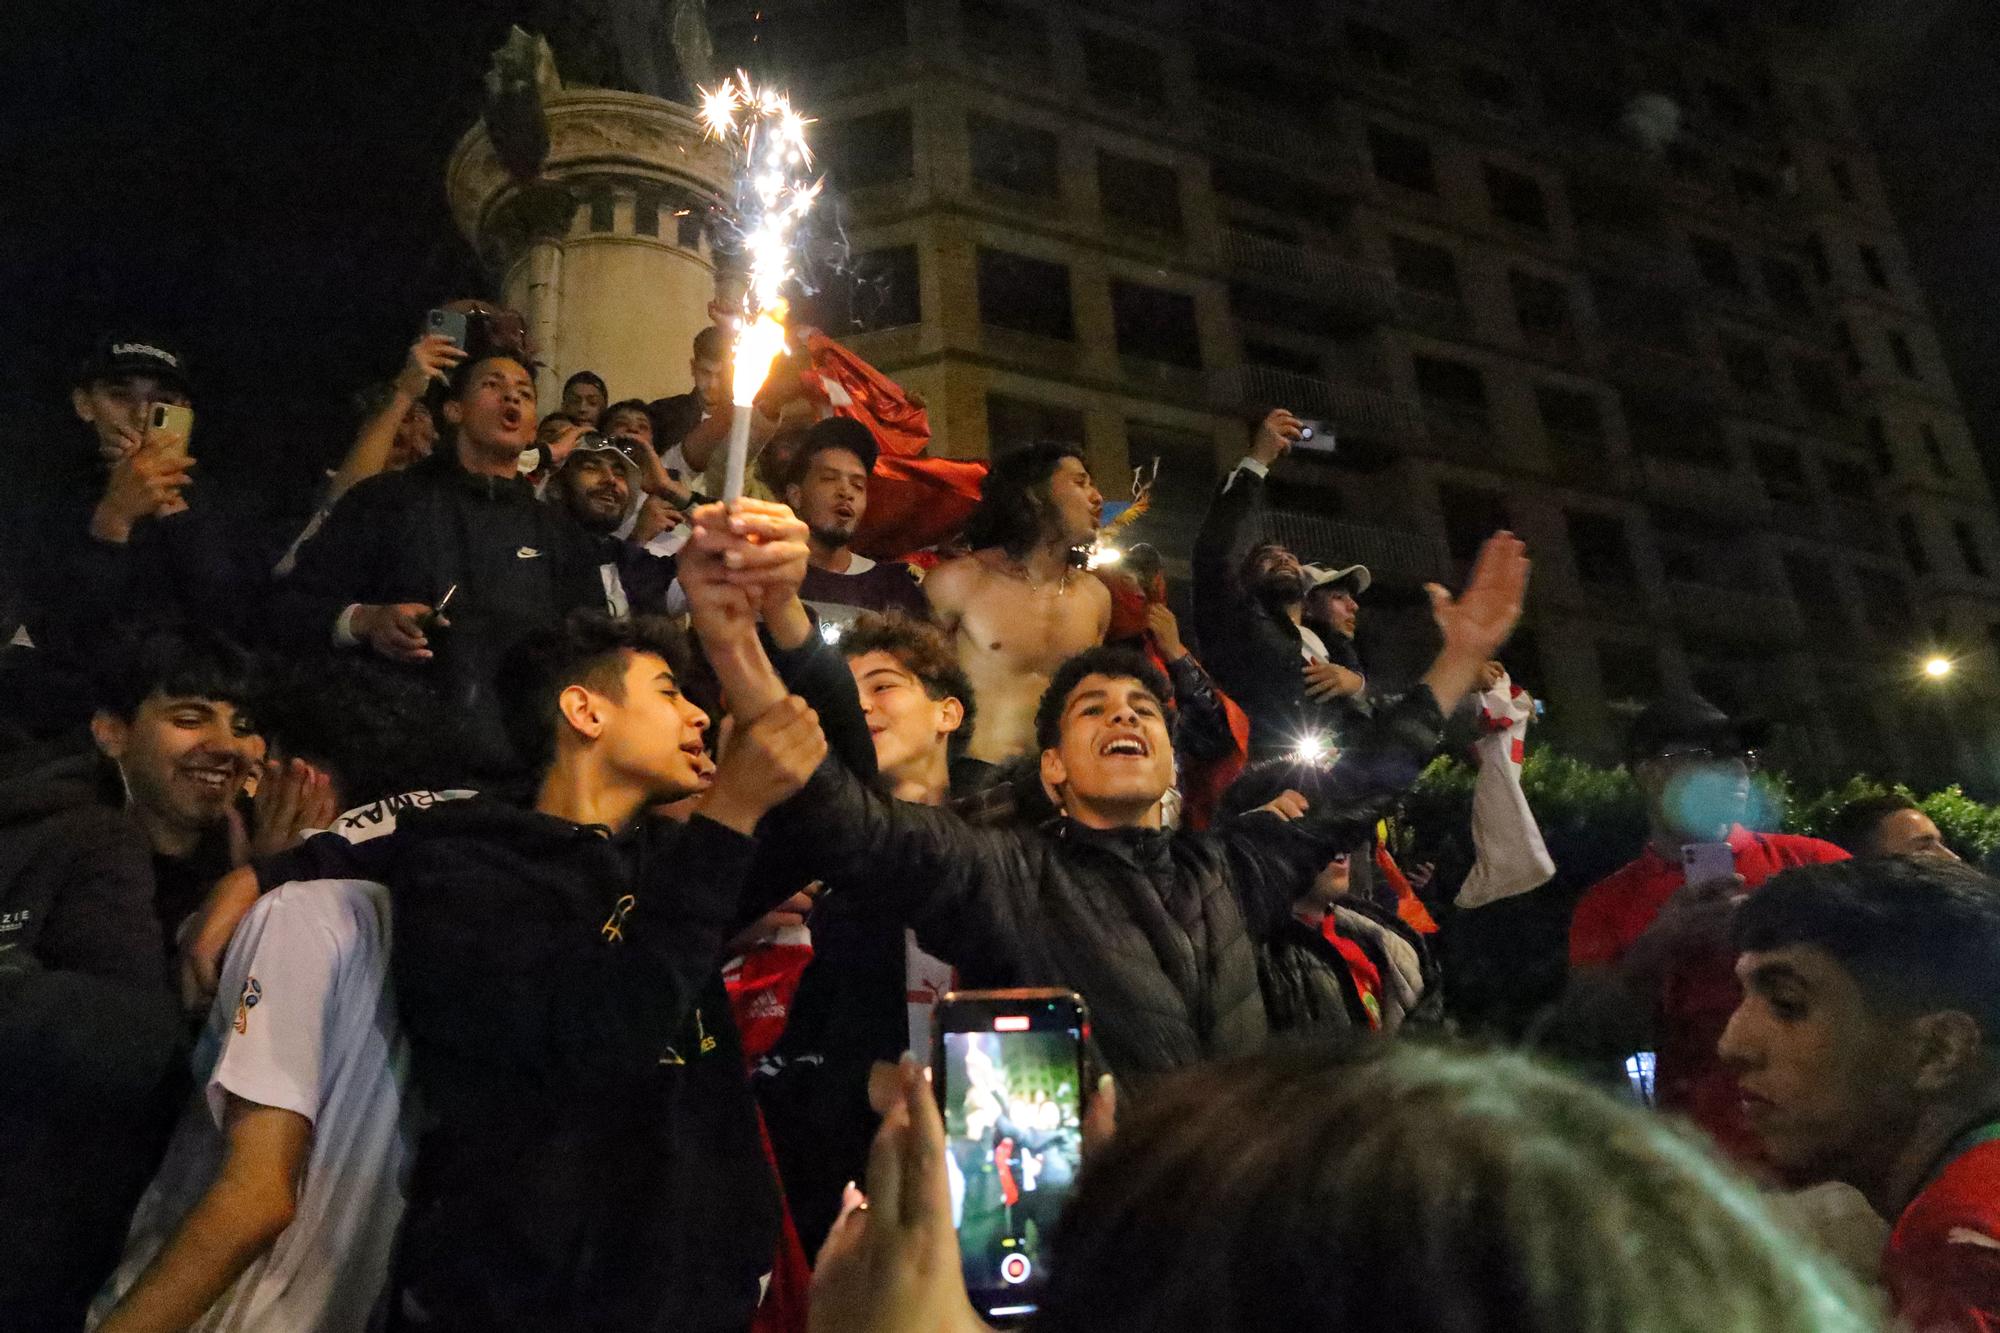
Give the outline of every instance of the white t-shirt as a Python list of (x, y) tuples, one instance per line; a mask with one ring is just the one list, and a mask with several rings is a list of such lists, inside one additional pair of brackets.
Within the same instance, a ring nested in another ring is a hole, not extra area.
[(1307, 663), (1329, 661), (1330, 657), (1324, 642), (1314, 630), (1304, 624), (1297, 626), (1300, 635), (1302, 656)]
[(123, 1260), (92, 1308), (90, 1326), (95, 1327), (137, 1280), (216, 1178), (227, 1149), (223, 1128), (228, 1095), (294, 1112), (313, 1121), (312, 1141), (292, 1223), (192, 1328), (206, 1333), (257, 1329), (338, 1333), (365, 1331), (388, 1279), (392, 1244), (404, 1208), (407, 1169), (415, 1146), (412, 1098), (407, 1096), (408, 1050), (396, 1015), (389, 974), (390, 909), (387, 889), (357, 879), (292, 882), (263, 897), (244, 918), (226, 952), (218, 989), (193, 1060), (202, 1088), (181, 1118), (159, 1173), (136, 1210)]

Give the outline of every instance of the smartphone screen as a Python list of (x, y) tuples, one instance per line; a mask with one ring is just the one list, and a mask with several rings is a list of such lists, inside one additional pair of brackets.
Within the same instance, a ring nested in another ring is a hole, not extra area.
[(1082, 1165), (1083, 1009), (1078, 997), (1063, 991), (955, 992), (939, 1004), (936, 1082), (943, 1112), (947, 1143), (947, 1171), (965, 1281), (976, 1308), (988, 1319), (1012, 1320), (1034, 1313), (1048, 1277), (1047, 1243)]
[(1682, 849), (1684, 883), (1699, 884), (1729, 877), (1735, 873), (1734, 852), (1726, 842), (1685, 844)]

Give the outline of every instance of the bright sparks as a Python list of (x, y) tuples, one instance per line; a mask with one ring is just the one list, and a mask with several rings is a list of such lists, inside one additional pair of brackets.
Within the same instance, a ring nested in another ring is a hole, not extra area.
[(737, 334), (732, 366), (732, 402), (737, 408), (728, 437), (724, 499), (732, 504), (741, 494), (747, 464), (749, 409), (786, 343), (784, 286), (793, 276), (796, 233), (816, 202), (822, 183), (810, 177), (812, 159), (806, 131), (812, 120), (799, 114), (781, 91), (753, 86), (746, 73), (740, 70), (716, 89), (701, 89), (701, 117), (708, 135), (728, 145), (737, 165), (734, 228), (749, 262), (743, 319)]
[(794, 233), (817, 201), (822, 182), (811, 178), (812, 157), (806, 131), (813, 121), (797, 112), (784, 94), (768, 87), (757, 88), (741, 70), (715, 89), (701, 89), (701, 117), (709, 135), (728, 144), (738, 160), (740, 176), (737, 225), (750, 265), (746, 315), (752, 318), (777, 304), (783, 284), (793, 276)]

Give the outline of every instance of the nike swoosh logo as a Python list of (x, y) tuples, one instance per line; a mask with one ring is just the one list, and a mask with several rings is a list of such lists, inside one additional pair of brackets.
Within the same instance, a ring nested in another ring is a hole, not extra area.
[(530, 559), (539, 557), (541, 553), (538, 549), (526, 546), (521, 546), (516, 553), (518, 559)]

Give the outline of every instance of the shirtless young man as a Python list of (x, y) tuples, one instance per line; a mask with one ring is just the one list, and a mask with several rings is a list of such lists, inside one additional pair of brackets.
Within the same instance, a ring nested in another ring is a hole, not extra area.
[(961, 664), (981, 704), (966, 757), (989, 764), (1004, 763), (1033, 748), (1035, 708), (1057, 666), (1072, 655), (1102, 642), (1109, 626), (1111, 605), (1107, 588), (1082, 568), (1075, 553), (1094, 539), (1103, 502), (1075, 445), (1047, 442), (1024, 447), (996, 460), (983, 485), (981, 503), (966, 529), (972, 552), (935, 568), (922, 585), (936, 619), (950, 632)]

